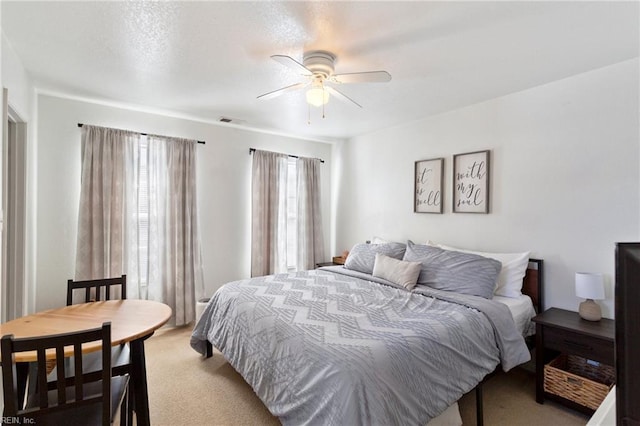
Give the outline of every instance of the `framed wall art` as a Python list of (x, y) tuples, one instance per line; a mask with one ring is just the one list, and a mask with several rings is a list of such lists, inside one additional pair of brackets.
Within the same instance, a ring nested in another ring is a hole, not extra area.
[(443, 208), (442, 196), (443, 194), (443, 168), (444, 158), (431, 159), (416, 161), (414, 169), (414, 212), (419, 213), (443, 213)]
[(490, 187), (489, 183), (490, 169), (490, 150), (481, 151), (459, 154), (453, 156), (453, 212), (460, 213), (489, 213)]

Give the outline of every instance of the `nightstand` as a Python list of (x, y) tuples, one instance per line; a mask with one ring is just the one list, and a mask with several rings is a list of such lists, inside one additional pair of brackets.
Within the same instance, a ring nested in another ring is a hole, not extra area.
[(545, 398), (554, 400), (575, 409), (591, 415), (594, 410), (559, 396), (545, 392), (544, 383), (544, 368), (546, 363), (560, 353), (579, 356), (593, 362), (614, 366), (614, 351), (615, 321), (608, 319), (603, 319), (597, 322), (593, 322), (582, 319), (578, 313), (556, 308), (551, 308), (531, 319), (536, 323), (536, 399), (537, 403), (543, 403)]
[(316, 269), (321, 267), (330, 266), (339, 266), (343, 264), (332, 262), (323, 262), (321, 263), (317, 263), (316, 265)]
[(339, 266), (344, 265), (345, 261), (345, 258), (341, 256), (335, 256), (331, 259), (333, 261), (316, 263), (316, 268), (318, 268), (328, 266)]

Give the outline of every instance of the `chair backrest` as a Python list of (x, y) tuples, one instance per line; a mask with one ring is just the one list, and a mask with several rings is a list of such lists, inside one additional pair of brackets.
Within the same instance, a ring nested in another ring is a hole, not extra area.
[[(42, 424), (46, 424), (45, 416), (75, 409), (94, 403), (102, 403), (102, 423), (109, 425), (111, 416), (111, 322), (104, 322), (102, 327), (70, 333), (38, 337), (16, 338), (12, 335), (3, 336), (0, 343), (4, 400), (4, 409), (3, 418), (12, 418), (33, 419), (33, 424), (40, 424), (39, 419), (43, 419)], [(18, 400), (18, 387), (15, 370), (15, 352), (37, 352), (37, 360), (34, 364), (36, 372), (36, 390), (33, 396), (38, 404), (28, 404), (26, 409), (23, 402)], [(82, 343), (101, 341), (102, 367), (101, 374), (82, 375)], [(55, 353), (56, 368), (58, 376), (56, 392), (48, 393), (46, 355)], [(73, 377), (65, 378), (64, 355), (64, 348), (73, 346), (75, 362), (75, 370)], [(85, 384), (101, 381), (101, 393), (97, 394), (94, 390), (85, 396)], [(72, 387), (74, 393), (68, 392), (67, 386)]]
[[(101, 301), (103, 296), (105, 300), (111, 300), (111, 287), (119, 285), (121, 286), (121, 299), (126, 299), (126, 275), (122, 275), (121, 277), (113, 278), (98, 279), (77, 281), (72, 280), (68, 280), (67, 293), (67, 306), (73, 304), (73, 291), (77, 289), (85, 289), (85, 303), (93, 301)], [(104, 289), (104, 297), (102, 294)]]

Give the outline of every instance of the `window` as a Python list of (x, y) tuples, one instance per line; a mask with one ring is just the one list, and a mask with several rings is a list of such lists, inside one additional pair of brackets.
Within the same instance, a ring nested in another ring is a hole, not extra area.
[(286, 205), (286, 214), (287, 254), (287, 267), (289, 271), (295, 271), (297, 268), (297, 159), (293, 157), (288, 158), (287, 172)]
[(148, 283), (149, 257), (148, 258), (149, 243), (149, 194), (148, 145), (148, 140), (146, 136), (142, 135), (140, 139), (139, 150), (139, 176), (137, 192), (138, 204), (137, 202), (138, 209), (137, 213), (138, 239), (137, 252), (139, 272), (139, 284), (145, 287)]

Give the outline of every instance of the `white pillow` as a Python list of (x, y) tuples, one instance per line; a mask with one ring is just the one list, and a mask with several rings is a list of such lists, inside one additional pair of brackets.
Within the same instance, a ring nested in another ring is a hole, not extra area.
[(370, 240), (370, 244), (384, 244), (391, 243), (391, 241), (375, 236)]
[(400, 285), (409, 291), (415, 286), (421, 270), (422, 262), (412, 262), (399, 260), (382, 254), (377, 253), (375, 257), (375, 262), (372, 275)]
[(447, 250), (457, 251), (467, 253), (475, 254), (497, 260), (502, 263), (502, 267), (496, 282), (495, 295), (513, 298), (518, 298), (523, 294), (521, 293), (523, 281), (528, 265), (530, 252), (516, 253), (498, 253), (474, 251), (439, 244), (431, 241), (427, 241), (427, 245), (435, 246)]

